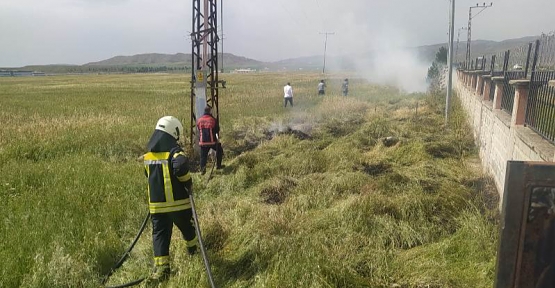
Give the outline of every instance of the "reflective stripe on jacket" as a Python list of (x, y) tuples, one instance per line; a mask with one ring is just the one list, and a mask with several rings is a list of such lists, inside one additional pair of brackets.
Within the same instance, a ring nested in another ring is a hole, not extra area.
[[(186, 157), (184, 153), (179, 147), (169, 152), (150, 152), (144, 155), (144, 160), (145, 170), (148, 180), (149, 209), (151, 214), (173, 212), (191, 208), (186, 187), (192, 183), (191, 177), (188, 170)], [(180, 167), (174, 167), (177, 163), (181, 163)]]
[(215, 134), (219, 132), (217, 126), (216, 119), (208, 114), (206, 114), (199, 118), (197, 122), (197, 127), (200, 134), (199, 141), (199, 145), (202, 146), (214, 145), (217, 141)]

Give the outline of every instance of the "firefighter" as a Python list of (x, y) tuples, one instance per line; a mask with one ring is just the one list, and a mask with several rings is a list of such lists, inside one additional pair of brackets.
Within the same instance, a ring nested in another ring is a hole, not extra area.
[(187, 251), (190, 256), (196, 253), (198, 240), (193, 223), (189, 194), (192, 193), (192, 181), (188, 165), (188, 159), (177, 141), (183, 132), (183, 127), (180, 121), (172, 116), (166, 116), (159, 119), (152, 135), (147, 145), (148, 152), (144, 156), (145, 173), (148, 179), (149, 208), (152, 222), (152, 233), (155, 268), (148, 281), (164, 281), (170, 276), (169, 250), (173, 224), (177, 226), (186, 242)]
[(218, 122), (212, 115), (210, 106), (206, 106), (204, 110), (204, 115), (197, 120), (197, 126), (199, 133), (200, 159), (201, 176), (206, 173), (206, 168), (207, 160), (210, 149), (215, 150), (216, 154), (216, 169), (221, 169), (225, 166), (222, 166), (223, 149), (219, 140), (219, 130), (220, 130)]

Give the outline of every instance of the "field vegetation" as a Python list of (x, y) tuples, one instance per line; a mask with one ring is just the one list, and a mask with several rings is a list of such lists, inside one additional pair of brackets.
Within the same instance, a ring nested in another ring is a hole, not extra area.
[[(345, 75), (329, 75), (327, 96), (316, 96), (319, 74), (260, 74), (222, 75), (229, 85), (220, 98), (222, 134), (226, 168), (214, 172), (213, 180), (194, 172), (193, 181), (201, 226), (217, 287), (491, 287), (493, 283), (498, 222), (496, 193), (489, 180), (482, 175), (471, 132), (457, 103), (447, 130), (443, 126), (443, 99), (441, 95), (409, 94), (392, 87), (372, 85), (351, 75), (350, 96), (340, 97), (340, 84)], [(146, 183), (138, 160), (158, 118), (165, 115), (179, 116), (188, 128), (189, 110), (189, 79), (184, 75), (148, 75), (142, 74), (13, 78), (0, 79), (0, 174), (0, 196), (4, 201), (0, 226), (0, 287), (99, 287), (101, 279), (129, 245), (147, 212)], [(162, 287), (208, 287), (201, 257), (188, 257), (175, 230), (171, 248), (173, 275)], [(152, 266), (151, 230), (149, 225), (127, 262), (110, 278), (110, 284), (119, 284), (148, 275)], [(294, 107), (283, 108), (282, 87), (289, 80), (295, 89)]]

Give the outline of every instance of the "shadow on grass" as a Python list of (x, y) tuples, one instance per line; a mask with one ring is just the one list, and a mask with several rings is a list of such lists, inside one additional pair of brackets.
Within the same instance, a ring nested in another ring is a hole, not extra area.
[(220, 284), (221, 287), (230, 286), (222, 284), (224, 283), (230, 284), (238, 280), (242, 280), (252, 282), (255, 276), (263, 273), (268, 268), (271, 258), (264, 258), (260, 252), (260, 251), (249, 249), (240, 254), (236, 259), (230, 260), (215, 256), (212, 261), (213, 265), (217, 271), (215, 274), (217, 278), (216, 282)]

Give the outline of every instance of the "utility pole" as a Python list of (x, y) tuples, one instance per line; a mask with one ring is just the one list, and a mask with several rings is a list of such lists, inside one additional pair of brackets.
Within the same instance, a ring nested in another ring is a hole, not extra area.
[(457, 43), (456, 47), (455, 58), (458, 62), (458, 58), (459, 52), (458, 54), (459, 49), (459, 45), (460, 39), (461, 30), (467, 30), (467, 27), (462, 27), (458, 29)]
[[(471, 20), (475, 17), (479, 15), (481, 13), (486, 9), (490, 7), (492, 7), (493, 3), (492, 2), (488, 5), (487, 6), (484, 2), (482, 5), (476, 4), (476, 6), (471, 6), (469, 9), (469, 17), (467, 31), (468, 29), (467, 49), (466, 58), (467, 66), (469, 65), (471, 57)], [(483, 8), (474, 16), (472, 16), (472, 9), (476, 9), (477, 8)]]
[(450, 106), (450, 102), (452, 95), (452, 89), (453, 57), (454, 26), (455, 4), (455, 0), (451, 0), (450, 15), (449, 41), (448, 58), (448, 75), (447, 94), (446, 98), (445, 119), (445, 126), (447, 127), (448, 123)]
[(327, 43), (328, 35), (333, 35), (336, 33), (332, 32), (322, 32), (319, 34), (325, 35), (325, 42), (324, 53), (324, 57), (323, 68), (322, 73), (325, 74), (326, 56), (327, 47)]
[(193, 147), (198, 144), (198, 133), (196, 133), (196, 115), (203, 115), (205, 106), (210, 106), (217, 121), (219, 121), (219, 88), (223, 81), (219, 80), (218, 67), (219, 57), (219, 53), (218, 49), (220, 38), (218, 34), (218, 17), (217, 0), (193, 0), (192, 19), (192, 31), (191, 36), (192, 44), (191, 61), (192, 65), (191, 78), (190, 121), (190, 145)]

